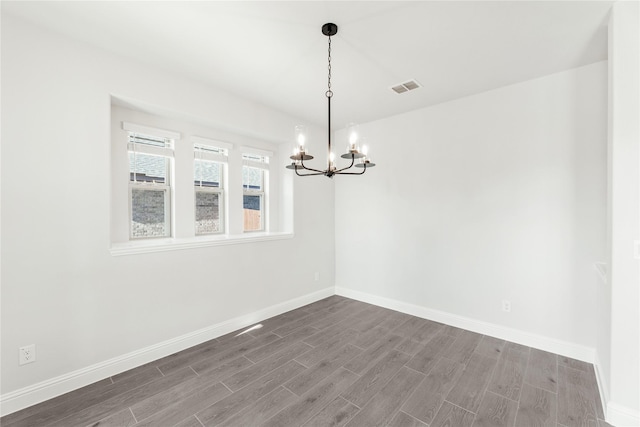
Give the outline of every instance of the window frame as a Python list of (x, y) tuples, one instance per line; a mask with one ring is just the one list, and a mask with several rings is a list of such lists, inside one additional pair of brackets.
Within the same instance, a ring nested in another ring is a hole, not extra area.
[[(132, 172), (135, 180), (131, 181), (131, 166), (129, 162), (128, 193), (128, 205), (129, 241), (135, 241), (172, 238), (173, 234), (173, 228), (172, 213), (173, 209), (172, 196), (174, 161), (174, 146), (176, 139), (176, 133), (123, 122), (123, 128), (127, 133), (127, 159), (130, 163), (129, 154), (133, 152), (134, 160), (138, 154), (160, 157), (166, 161), (166, 167), (164, 183), (136, 181), (136, 172)], [(161, 236), (135, 236), (133, 224), (133, 193), (136, 189), (141, 190), (164, 191), (164, 212), (165, 234)], [(139, 136), (165, 140), (164, 147), (133, 142), (132, 139)]]
[[(196, 237), (222, 235), (227, 234), (228, 227), (226, 220), (226, 175), (228, 167), (228, 157), (229, 145), (227, 144), (199, 137), (192, 137), (193, 142), (194, 158), (193, 164), (194, 166), (194, 194), (193, 202), (194, 208), (194, 234)], [(218, 231), (214, 232), (199, 233), (197, 229), (197, 192), (208, 193), (214, 193), (218, 194), (218, 213), (220, 226)], [(197, 185), (197, 181), (195, 175), (195, 166), (197, 161), (216, 163), (220, 166), (220, 174), (218, 187), (202, 186), (202, 181), (200, 178), (200, 185)]]
[[(273, 153), (249, 147), (241, 147), (242, 165), (242, 173), (244, 177), (244, 167), (259, 170), (261, 175), (261, 190), (255, 190), (251, 189), (242, 182), (243, 194), (242, 203), (243, 201), (243, 233), (253, 233), (268, 232), (267, 226), (268, 222), (267, 217), (269, 215), (268, 200), (269, 160)], [(260, 228), (256, 230), (246, 230), (244, 227), (244, 196), (260, 196)], [(247, 158), (250, 156), (255, 158)]]

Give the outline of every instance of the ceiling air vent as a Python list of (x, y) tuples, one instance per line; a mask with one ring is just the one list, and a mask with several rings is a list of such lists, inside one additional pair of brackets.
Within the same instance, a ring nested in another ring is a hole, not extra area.
[(391, 87), (392, 90), (399, 94), (413, 90), (418, 88), (422, 86), (415, 80), (410, 80), (408, 81), (395, 86)]

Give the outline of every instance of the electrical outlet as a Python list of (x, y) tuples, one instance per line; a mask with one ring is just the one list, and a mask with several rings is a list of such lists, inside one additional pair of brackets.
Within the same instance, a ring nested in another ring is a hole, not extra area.
[(36, 358), (36, 353), (35, 344), (25, 346), (19, 348), (19, 364), (22, 365), (30, 363), (35, 362)]
[(502, 300), (502, 310), (505, 312), (511, 312), (511, 304), (509, 300)]
[(316, 282), (320, 280), (320, 276), (319, 272), (315, 272), (314, 278)]

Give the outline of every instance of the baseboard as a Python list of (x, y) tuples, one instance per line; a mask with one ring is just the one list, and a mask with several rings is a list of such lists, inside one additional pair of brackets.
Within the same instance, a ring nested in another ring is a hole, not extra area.
[(610, 424), (616, 427), (636, 427), (640, 426), (640, 412), (615, 403), (609, 402), (606, 408), (606, 421)]
[(615, 403), (616, 402), (609, 402), (609, 397), (608, 386), (606, 382), (606, 377), (602, 371), (600, 362), (597, 352), (595, 367), (596, 378), (605, 414), (606, 421), (611, 425), (617, 427), (636, 427), (640, 426), (640, 413), (637, 411)]
[(4, 416), (95, 382), (188, 348), (258, 322), (330, 296), (334, 295), (334, 288), (330, 287), (316, 292), (281, 303), (192, 332), (130, 353), (126, 354), (26, 387), (4, 394), (0, 396), (0, 416)]
[(607, 378), (605, 374), (602, 370), (602, 366), (597, 352), (596, 351), (595, 358), (595, 362), (594, 364), (596, 380), (598, 388), (602, 406), (606, 420), (608, 418), (607, 415), (608, 410), (607, 403), (609, 400), (609, 390), (608, 385), (606, 379)]
[(503, 326), (481, 321), (466, 317), (444, 312), (413, 304), (374, 295), (337, 286), (336, 293), (338, 295), (402, 312), (408, 314), (457, 327), (478, 333), (506, 340), (594, 364), (596, 360), (594, 348), (588, 347), (573, 343), (542, 336)]

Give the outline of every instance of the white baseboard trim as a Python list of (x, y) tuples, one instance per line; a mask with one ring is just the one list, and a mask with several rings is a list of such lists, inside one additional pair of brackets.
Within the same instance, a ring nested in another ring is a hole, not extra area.
[(327, 297), (334, 295), (334, 288), (330, 287), (244, 315), (135, 351), (32, 385), (4, 394), (0, 396), (0, 416), (4, 416), (44, 401), (93, 383), (152, 361), (191, 347), (266, 319), (314, 302)]
[(595, 349), (577, 344), (526, 332), (519, 330), (466, 317), (444, 312), (413, 304), (378, 296), (371, 294), (336, 286), (336, 294), (342, 296), (409, 314), (471, 331), (554, 353), (590, 363), (595, 363)]
[(596, 380), (598, 388), (602, 406), (606, 420), (608, 418), (607, 415), (608, 410), (607, 403), (609, 399), (609, 390), (608, 385), (606, 379), (607, 378), (605, 374), (602, 370), (602, 366), (599, 359), (598, 352), (596, 351), (594, 364)]
[(612, 402), (609, 402), (606, 408), (606, 421), (610, 424), (616, 427), (636, 427), (640, 426), (640, 412)]
[(601, 398), (606, 420), (610, 425), (617, 427), (636, 427), (640, 426), (640, 412), (621, 405), (619, 405), (614, 402), (609, 402), (609, 391), (607, 382), (599, 360), (598, 354), (596, 352), (596, 359), (595, 368), (596, 378)]

